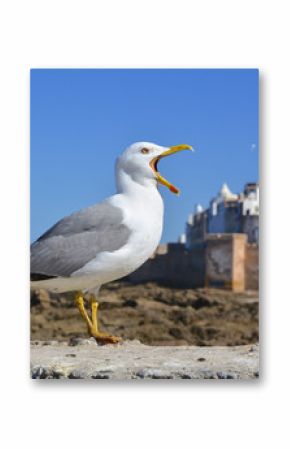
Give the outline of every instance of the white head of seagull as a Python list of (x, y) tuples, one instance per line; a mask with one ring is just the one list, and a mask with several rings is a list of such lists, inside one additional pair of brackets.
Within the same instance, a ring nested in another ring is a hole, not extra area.
[(169, 188), (169, 190), (178, 195), (180, 190), (164, 178), (159, 172), (157, 167), (158, 161), (162, 158), (186, 149), (192, 150), (192, 147), (186, 144), (183, 144), (170, 147), (164, 147), (148, 142), (136, 142), (128, 147), (117, 160), (116, 165), (116, 178), (117, 188), (119, 192), (127, 191), (132, 183), (147, 187), (156, 187), (159, 182)]

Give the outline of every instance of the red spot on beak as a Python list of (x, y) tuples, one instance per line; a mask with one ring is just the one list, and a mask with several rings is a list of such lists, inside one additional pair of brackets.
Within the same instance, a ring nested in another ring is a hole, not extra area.
[(180, 193), (179, 192), (179, 191), (174, 185), (170, 185), (169, 190), (170, 188), (170, 191), (176, 194)]

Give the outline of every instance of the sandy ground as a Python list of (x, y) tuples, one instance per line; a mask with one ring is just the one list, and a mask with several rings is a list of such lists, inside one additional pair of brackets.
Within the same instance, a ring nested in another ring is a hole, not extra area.
[[(115, 282), (106, 286), (101, 290), (100, 297), (99, 318), (102, 329), (109, 332), (122, 337), (126, 340), (138, 340), (145, 345), (179, 346), (186, 345), (209, 346), (232, 346), (258, 343), (258, 292), (248, 292), (241, 294), (215, 289), (174, 289), (164, 287), (151, 283), (134, 286), (124, 282)], [(72, 294), (49, 296), (46, 291), (41, 291), (31, 297), (31, 340), (44, 340), (71, 341), (76, 337), (87, 338), (86, 327), (74, 305)]]

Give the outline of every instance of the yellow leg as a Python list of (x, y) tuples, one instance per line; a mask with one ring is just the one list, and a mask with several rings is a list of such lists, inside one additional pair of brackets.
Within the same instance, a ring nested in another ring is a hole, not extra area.
[(92, 325), (90, 329), (90, 335), (94, 337), (98, 342), (107, 343), (117, 343), (121, 341), (121, 338), (105, 333), (99, 331), (98, 328), (98, 322), (97, 317), (98, 305), (99, 305), (94, 295), (91, 295), (90, 301), (91, 305)]
[(94, 295), (92, 295), (90, 300), (91, 306), (91, 320), (85, 308), (83, 294), (80, 292), (78, 292), (75, 297), (75, 303), (82, 317), (87, 324), (89, 335), (93, 337), (99, 342), (104, 343), (117, 343), (122, 340), (120, 337), (116, 337), (99, 331), (98, 328), (97, 314), (98, 304)]
[(94, 296), (92, 295), (90, 299), (91, 308), (92, 320), (92, 324), (95, 330), (97, 331), (98, 329), (97, 312), (98, 310), (98, 305), (99, 305), (97, 301), (96, 301)]
[(83, 296), (81, 292), (78, 292), (75, 297), (75, 303), (82, 317), (86, 323), (89, 329), (92, 327), (92, 323), (88, 315), (84, 305), (84, 300)]

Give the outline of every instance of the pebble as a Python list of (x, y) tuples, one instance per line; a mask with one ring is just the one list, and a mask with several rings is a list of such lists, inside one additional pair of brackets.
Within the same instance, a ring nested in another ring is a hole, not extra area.
[(100, 372), (94, 372), (96, 373), (92, 374), (91, 378), (94, 379), (110, 379), (110, 376), (108, 372), (107, 374)]
[(59, 342), (55, 340), (49, 340), (44, 342), (43, 341), (42, 346), (54, 346), (59, 345)]
[(216, 379), (218, 378), (217, 374), (210, 370), (200, 370), (199, 375), (200, 373), (200, 378), (207, 379)]
[(237, 375), (235, 373), (221, 372), (217, 372), (217, 375), (219, 379), (238, 379)]
[(83, 372), (79, 370), (73, 370), (68, 376), (69, 379), (82, 379), (86, 378), (86, 374)]
[(147, 378), (156, 379), (173, 379), (173, 375), (170, 375), (166, 374), (160, 370), (150, 369), (140, 369), (136, 374), (136, 376), (143, 379)]
[(180, 375), (180, 378), (183, 379), (192, 379), (193, 378), (192, 375), (185, 373), (184, 373)]
[(32, 369), (31, 374), (31, 378), (34, 379), (60, 379), (65, 377), (65, 374), (61, 368), (52, 369), (52, 368), (45, 367), (39, 366), (37, 366)]
[(72, 337), (69, 343), (69, 346), (89, 345), (93, 345), (97, 346), (98, 344), (96, 340), (92, 337), (88, 339), (87, 339), (76, 337), (73, 338)]

